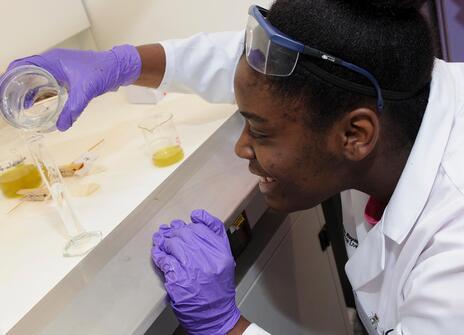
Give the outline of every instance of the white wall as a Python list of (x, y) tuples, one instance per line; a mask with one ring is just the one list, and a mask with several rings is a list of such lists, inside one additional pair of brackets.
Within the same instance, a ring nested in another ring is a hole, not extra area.
[(57, 44), (52, 46), (51, 48), (62, 48), (81, 49), (86, 50), (90, 49), (94, 50), (97, 49), (96, 43), (92, 32), (90, 28), (89, 28)]
[(130, 0), (83, 0), (85, 6), (92, 25), (92, 31), (99, 49), (107, 49), (118, 44), (128, 43), (136, 45), (152, 43), (165, 39), (186, 37), (200, 31), (216, 31), (244, 29), (247, 19), (248, 7), (252, 4), (259, 4), (266, 7), (274, 1), (267, 0)]
[[(5, 69), (9, 62), (16, 58), (42, 52), (51, 47), (62, 47), (88, 49), (107, 49), (117, 44), (130, 43), (137, 45), (156, 42), (164, 39), (186, 37), (200, 31), (242, 30), (246, 24), (248, 7), (253, 3), (268, 7), (274, 0), (127, 0), (53, 0), (20, 0), (14, 1), (0, 0), (0, 13), (7, 13), (0, 22), (0, 36), (2, 40), (2, 47), (0, 51), (0, 71)], [(89, 25), (88, 17), (92, 26), (91, 30), (87, 29)], [(86, 16), (81, 4), (83, 4), (87, 12)]]
[(80, 32), (89, 27), (89, 23), (83, 6), (81, 0), (43, 0), (39, 1), (29, 0), (18, 0), (12, 1), (0, 0), (0, 12), (2, 16), (0, 20), (0, 38), (2, 45), (0, 49), (0, 70), (5, 69), (12, 60), (31, 54), (38, 53)]

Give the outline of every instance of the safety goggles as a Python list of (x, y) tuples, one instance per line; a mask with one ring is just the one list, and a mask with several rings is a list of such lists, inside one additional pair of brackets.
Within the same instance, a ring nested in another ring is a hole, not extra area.
[[(382, 91), (378, 82), (373, 75), (366, 70), (343, 60), (294, 40), (271, 25), (266, 18), (268, 10), (256, 5), (249, 7), (249, 19), (246, 31), (245, 44), (245, 51), (248, 64), (255, 70), (265, 75), (285, 77), (290, 76), (294, 71), (297, 65), (301, 53), (302, 54), (338, 65), (355, 72), (361, 75), (369, 80), (374, 88), (351, 82), (328, 73), (317, 66), (312, 66), (311, 69), (324, 79), (340, 87), (363, 94), (369, 95), (377, 97), (377, 107), (379, 112), (383, 111), (384, 104)], [(401, 92), (389, 92), (393, 94), (393, 98), (401, 98), (410, 97), (410, 93), (406, 95)]]

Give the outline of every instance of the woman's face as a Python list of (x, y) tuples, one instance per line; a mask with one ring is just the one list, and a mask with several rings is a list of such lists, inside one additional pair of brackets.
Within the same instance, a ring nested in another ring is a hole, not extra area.
[(303, 120), (304, 113), (309, 113), (302, 104), (279, 96), (267, 89), (242, 57), (235, 75), (235, 92), (238, 106), (241, 113), (246, 118), (246, 124), (242, 133), (236, 144), (236, 153), (239, 157), (250, 160), (249, 166), (251, 173), (260, 176), (259, 187), (270, 207), (274, 209), (286, 212), (310, 208), (316, 205), (340, 191), (342, 177), (339, 173), (340, 161), (337, 157), (336, 150), (331, 150), (328, 139), (328, 132), (313, 132)]

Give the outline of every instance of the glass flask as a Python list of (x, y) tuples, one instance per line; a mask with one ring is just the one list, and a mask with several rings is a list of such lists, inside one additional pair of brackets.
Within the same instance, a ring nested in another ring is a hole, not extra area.
[(7, 123), (15, 128), (22, 129), (25, 140), (36, 167), (56, 204), (61, 219), (69, 238), (65, 246), (63, 255), (67, 257), (84, 255), (92, 249), (101, 241), (102, 236), (100, 231), (87, 232), (79, 222), (71, 205), (68, 194), (64, 186), (60, 172), (53, 159), (44, 145), (43, 140), (44, 134), (56, 130), (56, 122), (65, 103), (67, 98), (66, 88), (62, 87), (50, 73), (38, 67), (29, 65), (15, 68), (0, 77), (0, 113)]

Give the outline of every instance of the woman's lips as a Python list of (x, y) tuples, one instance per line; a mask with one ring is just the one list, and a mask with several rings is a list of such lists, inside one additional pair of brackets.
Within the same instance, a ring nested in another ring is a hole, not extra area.
[(258, 176), (259, 178), (259, 182), (262, 183), (270, 183), (275, 182), (275, 179), (274, 179), (270, 177)]
[(251, 173), (258, 176), (259, 180), (259, 186), (261, 193), (266, 194), (272, 192), (275, 187), (276, 187), (277, 183), (276, 179), (275, 179), (271, 177), (262, 175), (263, 174), (256, 172), (250, 165), (250, 169), (249, 167)]
[(259, 176), (259, 186), (261, 193), (266, 194), (271, 193), (275, 187), (276, 185), (276, 180), (270, 177)]

